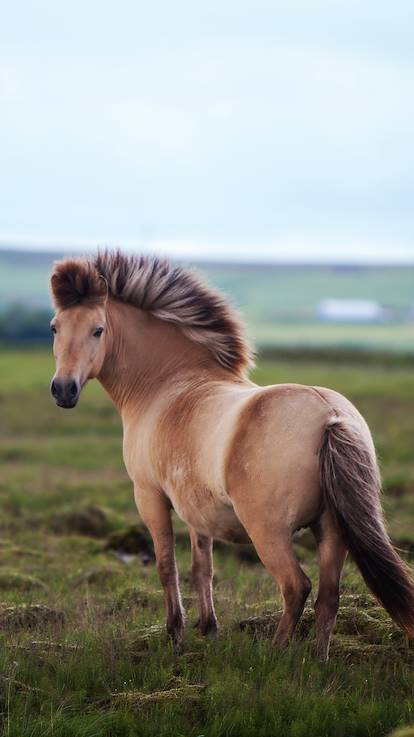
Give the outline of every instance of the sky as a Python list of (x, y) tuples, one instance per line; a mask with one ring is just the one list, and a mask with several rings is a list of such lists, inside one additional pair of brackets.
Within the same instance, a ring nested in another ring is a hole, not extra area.
[(414, 160), (413, 137), (414, 103), (414, 3), (410, 0), (357, 0), (250, 0), (116, 0), (74, 0), (65, 4), (50, 0), (9, 0), (0, 6), (0, 246), (80, 250), (106, 245), (159, 252), (180, 257), (247, 260), (414, 261)]

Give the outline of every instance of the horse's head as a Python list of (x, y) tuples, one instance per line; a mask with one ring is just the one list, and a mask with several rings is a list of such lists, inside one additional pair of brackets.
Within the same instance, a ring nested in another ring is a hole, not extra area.
[(51, 383), (51, 393), (58, 406), (65, 408), (72, 408), (76, 405), (82, 388), (88, 380), (97, 376), (102, 367), (106, 351), (106, 318), (107, 284), (91, 264), (80, 259), (57, 262), (51, 277), (52, 296), (56, 307), (56, 313), (51, 322), (51, 329), (54, 335), (53, 350), (56, 362), (56, 371)]

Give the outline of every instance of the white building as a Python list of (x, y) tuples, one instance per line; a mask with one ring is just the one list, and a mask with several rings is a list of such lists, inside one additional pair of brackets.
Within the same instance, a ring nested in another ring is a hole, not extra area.
[(316, 312), (318, 319), (327, 322), (375, 323), (383, 321), (385, 317), (385, 310), (379, 303), (370, 300), (352, 299), (325, 299), (320, 302)]

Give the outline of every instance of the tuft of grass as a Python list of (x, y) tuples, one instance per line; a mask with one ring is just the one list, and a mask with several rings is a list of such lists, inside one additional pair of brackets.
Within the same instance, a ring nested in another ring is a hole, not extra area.
[(38, 589), (47, 590), (47, 587), (43, 581), (33, 576), (24, 574), (13, 570), (1, 569), (0, 572), (0, 591), (9, 590), (11, 589), (19, 591), (30, 591)]

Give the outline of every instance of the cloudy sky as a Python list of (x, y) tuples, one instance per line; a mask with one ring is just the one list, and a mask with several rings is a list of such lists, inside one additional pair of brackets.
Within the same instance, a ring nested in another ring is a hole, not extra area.
[(56, 248), (116, 244), (190, 257), (332, 260), (414, 260), (414, 46), (413, 42), (414, 4), (411, 0), (324, 0), (201, 0), (73, 0), (65, 5), (54, 0), (8, 0), (0, 8), (0, 244)]

